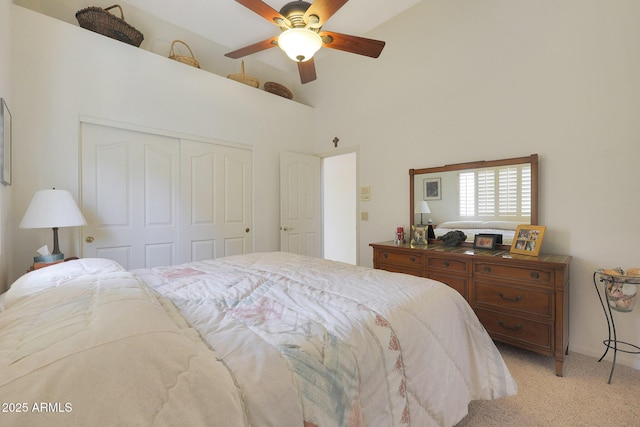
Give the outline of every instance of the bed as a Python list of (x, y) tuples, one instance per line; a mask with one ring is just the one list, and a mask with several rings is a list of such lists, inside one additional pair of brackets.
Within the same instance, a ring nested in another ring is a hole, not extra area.
[(507, 245), (511, 245), (518, 225), (523, 223), (508, 221), (448, 221), (437, 225), (434, 229), (435, 236), (438, 238), (451, 231), (461, 230), (466, 236), (466, 242), (474, 242), (475, 236), (479, 234), (499, 234), (503, 235), (502, 244)]
[(4, 397), (0, 415), (1, 425), (115, 425), (264, 426), (452, 426), (465, 416), (470, 400), (495, 399), (516, 394), (517, 387), (497, 349), (462, 296), (447, 286), (432, 280), (280, 252), (241, 255), (179, 265), (127, 271), (113, 261), (102, 259), (78, 259), (31, 272), (17, 280), (0, 299), (0, 396)]

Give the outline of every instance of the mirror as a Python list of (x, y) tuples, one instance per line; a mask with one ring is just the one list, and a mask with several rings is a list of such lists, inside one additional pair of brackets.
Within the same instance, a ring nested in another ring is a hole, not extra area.
[[(529, 156), (487, 161), (478, 161), (418, 169), (410, 169), (410, 226), (425, 224), (431, 219), (437, 237), (451, 230), (462, 230), (467, 236), (466, 245), (473, 244), (475, 235), (484, 233), (501, 235), (497, 243), (508, 247), (518, 224), (524, 223), (537, 226), (538, 220), (538, 154), (533, 154)], [(423, 201), (427, 202), (430, 213), (418, 213), (422, 210)]]

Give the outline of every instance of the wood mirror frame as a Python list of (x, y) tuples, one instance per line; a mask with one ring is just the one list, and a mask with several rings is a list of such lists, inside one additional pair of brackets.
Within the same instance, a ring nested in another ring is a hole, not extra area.
[[(409, 170), (410, 182), (410, 230), (415, 222), (415, 193), (415, 175), (455, 171), (476, 169), (531, 163), (531, 212), (530, 225), (538, 225), (538, 154), (532, 154), (528, 156), (486, 161), (477, 161), (425, 168)], [(510, 245), (497, 245), (503, 248), (508, 248)], [(465, 245), (469, 245), (469, 242), (464, 242)]]

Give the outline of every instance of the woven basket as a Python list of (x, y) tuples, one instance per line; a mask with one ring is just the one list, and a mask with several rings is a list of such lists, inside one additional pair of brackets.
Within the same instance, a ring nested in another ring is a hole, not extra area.
[[(75, 15), (81, 27), (108, 37), (139, 47), (143, 40), (142, 33), (124, 21), (124, 16), (122, 8), (117, 4), (104, 9), (97, 7), (89, 7), (78, 11)], [(107, 11), (116, 7), (120, 10), (121, 19)]]
[(259, 87), (259, 83), (258, 79), (249, 76), (245, 74), (244, 61), (241, 61), (241, 74), (231, 74), (226, 77), (231, 79), (250, 86), (257, 88)]
[[(195, 58), (191, 49), (184, 41), (178, 40), (174, 40), (171, 45), (169, 54), (169, 58), (186, 64), (200, 69), (200, 64)], [(180, 43), (187, 47), (191, 55), (192, 56), (188, 56), (176, 55), (174, 52), (174, 46), (176, 43)]]
[(288, 99), (292, 99), (293, 95), (291, 91), (287, 88), (279, 83), (271, 82), (265, 82), (264, 85), (264, 90), (266, 91)]

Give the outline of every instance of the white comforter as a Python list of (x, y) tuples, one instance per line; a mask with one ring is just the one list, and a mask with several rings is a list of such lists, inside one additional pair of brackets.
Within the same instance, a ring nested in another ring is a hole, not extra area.
[[(60, 264), (35, 271), (22, 277), (2, 296), (0, 320), (0, 426), (176, 426), (244, 425), (244, 416), (241, 395), (226, 367), (202, 341), (196, 331), (189, 327), (170, 302), (159, 299), (134, 276), (111, 260), (85, 259)], [(233, 424), (220, 423), (216, 420), (233, 420)]]
[(515, 394), (516, 386), (496, 348), (468, 305), (456, 291), (436, 281), (284, 253), (264, 253), (245, 255), (183, 265), (133, 271), (146, 283), (173, 302), (229, 367), (245, 399), (249, 423), (254, 426), (449, 426), (465, 417), (470, 400), (497, 398)]
[(496, 398), (515, 394), (516, 386), (494, 345), (465, 301), (453, 290), (435, 281), (282, 253), (264, 253), (130, 272), (108, 260), (84, 259), (58, 264), (22, 276), (0, 300), (0, 425), (49, 426), (125, 425), (252, 426), (304, 427), (321, 426), (451, 426), (466, 415), (469, 400)]

